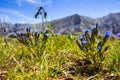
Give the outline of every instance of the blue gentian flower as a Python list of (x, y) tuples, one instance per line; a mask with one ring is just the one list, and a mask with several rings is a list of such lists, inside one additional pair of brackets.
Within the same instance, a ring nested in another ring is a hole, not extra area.
[(99, 46), (97, 47), (100, 52), (102, 49), (102, 48), (103, 47)]
[(20, 31), (20, 35), (23, 35), (22, 31), (21, 33)]
[(43, 35), (46, 37), (49, 37), (51, 35), (47, 33)]
[(108, 30), (105, 34), (105, 38), (106, 37), (112, 36), (111, 35), (109, 31)]
[(120, 33), (117, 33), (117, 37), (120, 37)]
[(82, 30), (86, 33), (87, 33), (91, 30), (87, 29)]
[(12, 35), (16, 38), (17, 38), (17, 35), (15, 34)]
[(26, 29), (27, 32), (30, 32), (31, 26), (27, 26)]
[(89, 42), (87, 40), (83, 40), (82, 42), (81, 40), (81, 44), (87, 44)]
[(96, 31), (96, 27), (92, 29), (92, 32), (95, 32)]
[(18, 35), (22, 37), (23, 36), (23, 32), (19, 32)]
[(36, 29), (35, 31), (34, 29), (34, 33), (38, 33), (36, 34), (40, 35), (40, 31)]
[(83, 39), (84, 38), (84, 34), (83, 34), (79, 36), (79, 39)]

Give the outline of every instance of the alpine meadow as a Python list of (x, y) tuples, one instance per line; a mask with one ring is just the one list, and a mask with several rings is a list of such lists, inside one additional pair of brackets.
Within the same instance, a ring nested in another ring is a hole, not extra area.
[[(51, 21), (48, 20), (48, 16), (49, 17), (45, 7), (40, 6), (36, 11), (33, 18), (39, 20), (39, 24), (33, 24), (29, 25), (23, 24), (15, 24), (14, 27), (6, 27), (4, 26), (8, 24), (4, 22), (0, 24), (0, 80), (120, 80), (120, 31), (119, 33), (120, 27), (120, 13), (112, 14), (110, 14), (107, 16), (100, 18), (93, 19), (88, 17), (82, 16), (77, 15), (77, 14), (60, 19)], [(24, 26), (24, 29), (20, 30), (20, 26)], [(116, 16), (115, 15), (119, 16), (119, 20)], [(92, 27), (90, 26), (93, 25)]]

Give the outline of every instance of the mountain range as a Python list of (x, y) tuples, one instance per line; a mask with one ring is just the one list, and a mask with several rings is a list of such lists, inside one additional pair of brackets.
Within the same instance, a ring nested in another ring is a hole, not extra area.
[[(94, 28), (96, 23), (100, 24), (99, 25), (99, 30), (101, 34), (105, 33), (106, 31), (110, 31), (113, 35), (117, 35), (115, 34), (120, 33), (120, 13), (111, 13), (108, 15), (104, 16), (100, 18), (92, 18), (84, 16), (83, 16), (76, 14), (69, 16), (59, 19), (54, 20), (49, 23), (52, 25), (52, 26), (55, 33), (66, 33), (64, 34), (75, 33), (80, 32), (87, 28), (91, 30), (92, 29)], [(0, 34), (5, 35), (6, 35), (12, 32), (20, 32), (20, 31), (24, 32), (26, 27), (26, 26), (30, 26), (32, 25), (35, 30), (36, 28), (40, 30), (42, 30), (41, 24), (28, 24), (30, 23), (26, 24), (16, 23), (17, 24), (5, 23), (0, 23)]]

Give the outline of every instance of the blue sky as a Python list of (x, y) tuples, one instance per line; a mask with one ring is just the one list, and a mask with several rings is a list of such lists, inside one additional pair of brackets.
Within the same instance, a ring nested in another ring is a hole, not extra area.
[(43, 6), (47, 12), (48, 14), (48, 19), (51, 20), (57, 19), (71, 15), (76, 14), (87, 16), (94, 18), (97, 18), (102, 17), (109, 14), (110, 13), (116, 13), (120, 12), (120, 0), (1, 0), (0, 3), (0, 18), (1, 22), (5, 22), (18, 23), (37, 23), (41, 20), (35, 19), (34, 20), (34, 15), (38, 8), (38, 7)]

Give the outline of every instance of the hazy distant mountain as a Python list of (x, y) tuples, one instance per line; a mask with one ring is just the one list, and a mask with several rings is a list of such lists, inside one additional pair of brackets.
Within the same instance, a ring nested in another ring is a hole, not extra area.
[(108, 31), (106, 30), (113, 32), (111, 33), (116, 34), (120, 32), (120, 13), (113, 13), (115, 14), (112, 13), (108, 15), (98, 19), (100, 26), (100, 28), (104, 31)]
[[(110, 14), (101, 18), (96, 18), (94, 19), (89, 17), (83, 16), (79, 16), (81, 15), (75, 14), (70, 16), (55, 20), (52, 21), (51, 24), (53, 27), (55, 33), (74, 33), (82, 31), (86, 28), (91, 29), (96, 26), (94, 25), (97, 23), (99, 23), (100, 31), (102, 33), (104, 33), (106, 31), (110, 31), (114, 34), (116, 34), (120, 32), (120, 13), (115, 13), (113, 14), (114, 13)], [(26, 26), (30, 26), (32, 24), (13, 24), (7, 23), (4, 23), (0, 24), (0, 33), (2, 34), (7, 34), (11, 32), (13, 32), (24, 31), (24, 30)], [(35, 24), (31, 26), (35, 26), (33, 27), (41, 30), (40, 24)], [(4, 27), (7, 30), (5, 31), (7, 32), (3, 33), (4, 31)]]
[(63, 32), (67, 33), (72, 32), (79, 32), (86, 28), (91, 28), (92, 25), (94, 25), (94, 20), (91, 18), (83, 16), (79, 16), (78, 14), (74, 14), (74, 15), (63, 18), (56, 20), (52, 21), (52, 24), (54, 25), (52, 25), (56, 33), (60, 33)]
[(21, 23), (17, 24), (19, 23), (14, 24), (8, 23), (0, 23), (0, 34), (5, 35), (9, 34), (8, 33), (22, 31), (23, 32), (25, 28), (25, 26), (28, 26), (30, 24), (19, 24)]
[(71, 31), (72, 32), (78, 32), (83, 31), (83, 29), (87, 28), (91, 29), (94, 28), (96, 23), (99, 23), (100, 31), (102, 33), (107, 32), (105, 31), (109, 31), (113, 33), (114, 34), (116, 34), (120, 32), (120, 13), (115, 13), (113, 14), (114, 13), (110, 14), (101, 18), (98, 18), (94, 19), (89, 17), (81, 16), (77, 14), (74, 14), (74, 15), (63, 18), (53, 21), (53, 26), (55, 31), (58, 32), (63, 32), (67, 33)]

